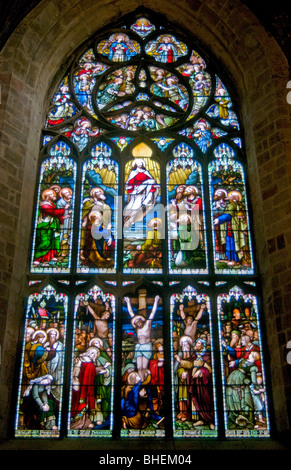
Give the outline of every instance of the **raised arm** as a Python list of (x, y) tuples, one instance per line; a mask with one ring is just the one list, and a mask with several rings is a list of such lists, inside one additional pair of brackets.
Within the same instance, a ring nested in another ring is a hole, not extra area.
[(124, 297), (124, 301), (126, 302), (128, 310), (129, 315), (132, 317), (134, 317), (134, 312), (133, 312), (131, 304), (130, 299), (129, 297)]
[(182, 304), (179, 305), (179, 310), (178, 314), (179, 314), (182, 320), (185, 320), (186, 316), (184, 310), (184, 305)]
[(88, 304), (87, 307), (88, 310), (91, 314), (95, 320), (101, 319), (100, 318), (96, 313), (92, 307)]
[(151, 321), (154, 318), (157, 308), (160, 298), (157, 294), (157, 296), (155, 298), (152, 310), (150, 315), (148, 319), (149, 320)]
[(202, 303), (201, 306), (201, 307), (196, 317), (195, 316), (195, 321), (196, 321), (200, 320), (202, 316), (204, 311), (206, 308), (206, 304)]

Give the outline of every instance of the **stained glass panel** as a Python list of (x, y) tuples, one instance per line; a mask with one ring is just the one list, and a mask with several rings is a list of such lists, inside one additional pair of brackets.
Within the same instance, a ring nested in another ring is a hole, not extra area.
[(193, 117), (207, 104), (211, 91), (212, 85), (212, 81), (211, 76), (206, 70), (206, 63), (198, 53), (193, 50), (190, 57), (190, 61), (178, 67), (177, 70), (186, 78), (188, 78), (189, 84), (191, 87), (193, 94), (193, 106), (190, 114), (189, 119)]
[(215, 149), (214, 154), (216, 159), (211, 162), (208, 167), (212, 207), (213, 241), (215, 249), (215, 268), (216, 272), (225, 273), (234, 273), (238, 274), (247, 273), (253, 273), (253, 266), (249, 225), (249, 221), (245, 181), (243, 166), (236, 159), (237, 157), (235, 151), (229, 146), (225, 144), (221, 144)]
[(111, 436), (113, 424), (113, 408), (114, 348), (115, 324), (115, 298), (110, 294), (104, 293), (99, 287), (95, 286), (86, 293), (79, 293), (75, 301), (73, 350), (71, 380), (70, 407), (70, 414), (68, 418), (68, 436), (97, 437)]
[(124, 98), (126, 104), (130, 97), (135, 91), (134, 79), (137, 66), (129, 66), (116, 70), (111, 73), (106, 75), (106, 77), (98, 87), (96, 98), (98, 109), (114, 109), (114, 105), (120, 101), (120, 97)]
[(174, 149), (173, 154), (175, 158), (167, 164), (168, 219), (169, 255), (170, 272), (188, 274), (207, 272), (205, 223), (203, 196), (202, 167), (194, 158), (194, 150), (186, 144), (182, 143)]
[(146, 18), (138, 18), (135, 23), (131, 26), (131, 29), (141, 36), (143, 38), (145, 37), (153, 31), (155, 30), (155, 26)]
[(123, 212), (124, 259), (124, 272), (128, 273), (133, 272), (162, 272), (162, 246), (164, 223), (164, 212), (160, 202), (160, 165), (151, 157), (152, 151), (146, 144), (141, 144), (133, 150), (134, 159), (129, 161), (125, 166), (125, 181), (124, 192), (125, 198)]
[[(159, 111), (160, 103), (154, 103), (156, 108), (150, 106), (145, 103), (144, 105), (131, 107), (128, 113), (125, 109), (122, 113), (118, 112), (112, 113), (107, 113), (107, 118), (110, 123), (122, 129), (133, 131), (144, 130), (148, 132), (160, 130), (170, 126), (176, 123), (178, 119), (173, 114), (173, 108), (163, 108), (164, 112)], [(126, 105), (131, 104), (126, 102)]]
[(211, 308), (208, 296), (204, 294), (199, 295), (192, 287), (188, 287), (180, 294), (171, 295), (171, 327), (172, 343), (171, 352), (172, 374), (173, 416), (173, 423), (174, 437), (216, 437), (217, 433), (214, 371), (212, 337)]
[(48, 128), (62, 124), (66, 120), (70, 118), (77, 113), (77, 108), (72, 100), (72, 96), (70, 92), (69, 85), (69, 78), (65, 77), (58, 89), (52, 100), (53, 104), (48, 114), (47, 122), (46, 124)]
[(140, 51), (140, 46), (138, 42), (129, 38), (129, 36), (121, 32), (110, 35), (108, 39), (105, 39), (99, 42), (97, 49), (98, 53), (104, 56), (110, 60), (114, 62), (122, 62), (130, 60), (133, 56), (137, 55)]
[(156, 38), (156, 40), (150, 42), (146, 45), (145, 50), (148, 55), (153, 56), (156, 61), (169, 64), (175, 62), (178, 58), (183, 56), (187, 54), (187, 48), (186, 44), (181, 41), (179, 41), (172, 35), (165, 34)]
[(100, 141), (91, 151), (93, 158), (85, 162), (83, 166), (82, 195), (82, 203), (80, 221), (79, 251), (77, 272), (104, 272), (109, 273), (115, 272), (116, 268), (116, 251), (117, 247), (116, 226), (116, 214), (118, 199), (118, 166), (117, 162), (111, 159), (112, 149), (106, 144)]
[(164, 359), (163, 336), (163, 313), (161, 300), (159, 296), (149, 295), (145, 289), (139, 289), (137, 297), (124, 297), (123, 301), (122, 316), (122, 363), (121, 402), (122, 424), (121, 437), (165, 437), (164, 416)]
[(71, 148), (64, 142), (60, 141), (51, 147), (49, 157), (45, 159), (41, 165), (38, 193), (37, 212), (36, 210), (31, 267), (31, 272), (38, 273), (60, 272), (63, 273), (70, 271), (72, 235), (72, 224), (74, 209), (74, 205), (76, 173), (76, 164), (74, 160), (68, 156), (71, 154)]
[(220, 79), (216, 75), (216, 86), (214, 98), (215, 104), (211, 105), (207, 111), (207, 115), (221, 123), (224, 126), (236, 129), (240, 128), (237, 116), (233, 110), (233, 106), (231, 98), (229, 93), (225, 86)]
[(215, 140), (228, 134), (219, 128), (213, 127), (211, 125), (207, 120), (203, 119), (199, 119), (195, 124), (184, 129), (179, 133), (190, 139), (193, 139), (203, 154), (205, 154), (210, 146), (215, 142)]
[(90, 141), (95, 138), (99, 136), (101, 131), (98, 126), (93, 126), (92, 122), (88, 119), (84, 117), (80, 117), (82, 118), (77, 119), (74, 123), (70, 125), (60, 129), (60, 132), (72, 141), (77, 147), (81, 153), (87, 146)]
[(158, 67), (151, 67), (149, 68), (151, 75), (153, 82), (154, 82), (150, 89), (153, 94), (159, 98), (167, 98), (171, 102), (179, 107), (177, 110), (178, 112), (180, 108), (186, 110), (188, 106), (189, 102), (189, 98), (187, 90), (185, 86), (180, 83), (179, 78), (176, 74), (171, 73), (165, 69)]
[(40, 292), (31, 294), (28, 298), (26, 309), (25, 324), (19, 385), (15, 431), (16, 437), (45, 437), (56, 438), (60, 436), (61, 418), (63, 399), (64, 367), (68, 304), (68, 299), (66, 295), (57, 293), (53, 286), (48, 286)]
[(73, 86), (75, 95), (79, 103), (85, 110), (95, 117), (96, 117), (92, 102), (92, 95), (94, 87), (96, 83), (97, 77), (107, 70), (108, 66), (101, 61), (97, 61), (94, 54), (93, 49), (89, 49), (80, 59), (78, 68), (74, 71)]
[(253, 294), (245, 294), (239, 287), (235, 287), (227, 294), (220, 294), (218, 298), (218, 304), (221, 338), (221, 356), (224, 400), (226, 437), (248, 437), (269, 436), (269, 426), (268, 405), (262, 346), (260, 321), (257, 300)]

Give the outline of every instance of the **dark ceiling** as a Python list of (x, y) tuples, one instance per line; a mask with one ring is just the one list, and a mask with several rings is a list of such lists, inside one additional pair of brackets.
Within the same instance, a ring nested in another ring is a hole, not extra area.
[[(291, 4), (290, 0), (241, 0), (256, 16), (268, 32), (275, 38), (287, 57), (291, 64)], [(0, 0), (0, 48), (1, 50), (8, 38), (16, 27), (21, 21), (41, 0), (10, 0), (8, 1)]]

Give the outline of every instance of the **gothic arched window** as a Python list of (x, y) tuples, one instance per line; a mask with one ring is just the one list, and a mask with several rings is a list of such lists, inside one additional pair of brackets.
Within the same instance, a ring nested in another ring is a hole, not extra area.
[(258, 275), (255, 265), (248, 203), (245, 144), (241, 124), (226, 77), (217, 74), (213, 60), (196, 40), (162, 19), (145, 12), (127, 16), (114, 25), (102, 30), (75, 54), (54, 94), (43, 130), (29, 272), (29, 279), (14, 435), (20, 437), (165, 437), (267, 437), (270, 430), (265, 370), (261, 335)]

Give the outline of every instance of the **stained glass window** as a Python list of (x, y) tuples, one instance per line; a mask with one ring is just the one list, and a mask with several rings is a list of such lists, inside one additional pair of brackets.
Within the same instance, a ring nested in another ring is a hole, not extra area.
[(173, 149), (173, 153), (174, 159), (169, 161), (167, 165), (168, 215), (169, 257), (169, 269), (171, 273), (201, 273), (207, 273), (207, 259), (205, 225), (205, 216), (203, 186), (202, 175), (202, 165), (194, 159), (194, 150), (183, 142)]
[(209, 51), (203, 49), (194, 37), (148, 11), (129, 15), (99, 32), (75, 53), (52, 97), (42, 132), (26, 302), (15, 425), (15, 435), (19, 437), (154, 438), (197, 439), (201, 438), (268, 437), (270, 432), (266, 370), (262, 332), (263, 312), (260, 307), (259, 274), (256, 268), (249, 203), (246, 148), (235, 94), (225, 73), (219, 73)]

